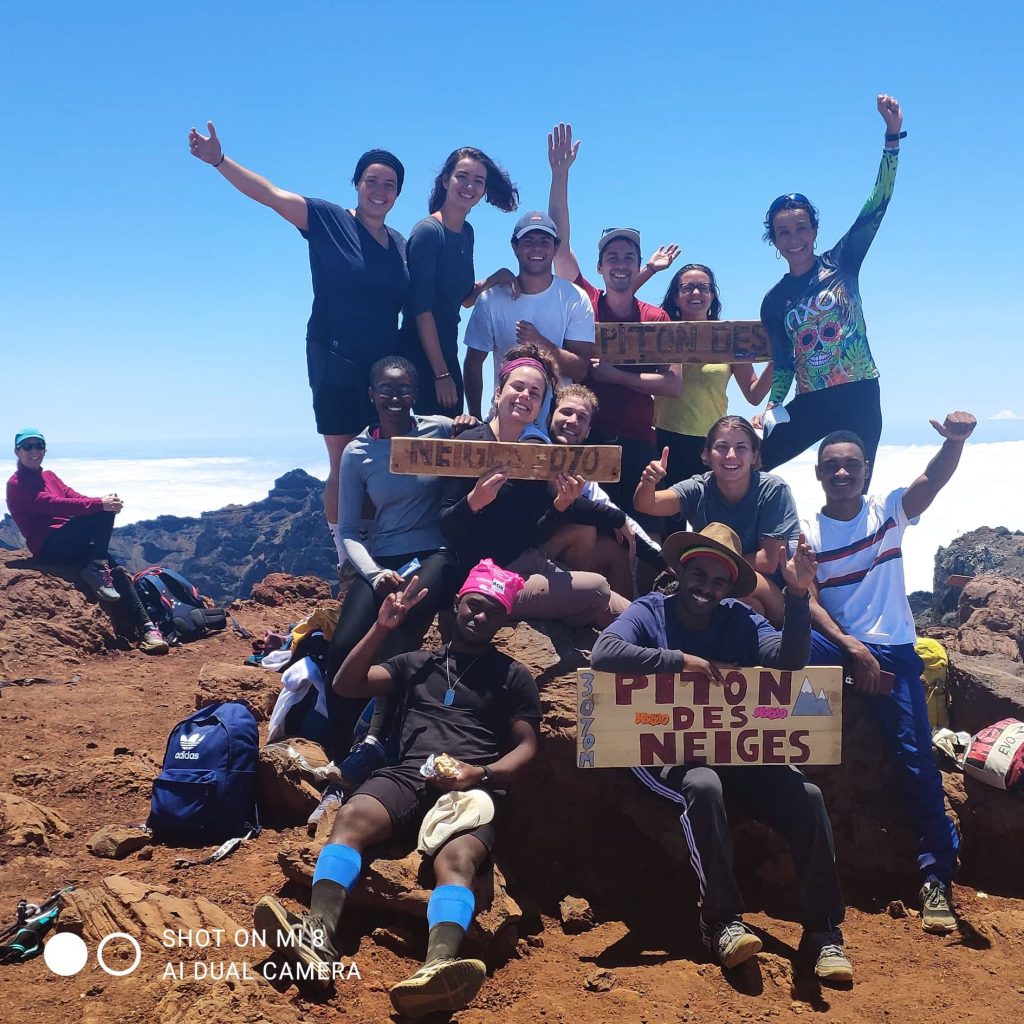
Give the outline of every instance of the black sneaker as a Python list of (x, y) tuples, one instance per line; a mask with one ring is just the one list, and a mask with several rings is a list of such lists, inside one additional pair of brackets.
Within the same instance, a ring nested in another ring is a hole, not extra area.
[(934, 876), (929, 876), (925, 881), (920, 892), (922, 907), (922, 927), (924, 931), (935, 934), (949, 934), (957, 930), (958, 924), (954, 911), (951, 887)]
[(713, 926), (711, 940), (711, 950), (722, 966), (728, 969), (734, 968), (760, 952), (762, 948), (762, 941), (748, 929), (741, 920), (737, 919), (729, 922), (721, 922)]
[(295, 967), (294, 979), (298, 983), (307, 983), (312, 988), (326, 991), (331, 988), (333, 979), (333, 965), (339, 958), (327, 935), (325, 924), (320, 917), (309, 914), (297, 915), (288, 911), (273, 897), (264, 897), (255, 905), (253, 917), (255, 929), (263, 934), (266, 945)]
[(110, 567), (106, 561), (100, 560), (94, 560), (87, 564), (81, 571), (81, 579), (94, 594), (99, 601), (110, 603), (117, 602), (121, 597), (114, 585)]
[(390, 996), (394, 1008), (398, 1014), (411, 1018), (418, 1018), (431, 1013), (444, 1012), (449, 1014), (463, 1008), (476, 997), (486, 977), (486, 966), (481, 960), (452, 958), (437, 961), (422, 967), (411, 976), (391, 987)]
[(806, 932), (800, 945), (808, 949), (814, 961), (814, 973), (822, 981), (833, 983), (853, 982), (853, 967), (845, 953), (842, 932), (838, 928), (823, 932)]

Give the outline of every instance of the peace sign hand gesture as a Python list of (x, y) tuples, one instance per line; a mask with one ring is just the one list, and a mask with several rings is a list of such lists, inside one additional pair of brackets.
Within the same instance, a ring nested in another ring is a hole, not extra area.
[(408, 612), (420, 602), (428, 593), (428, 587), (417, 590), (419, 583), (419, 576), (413, 576), (404, 590), (388, 594), (378, 611), (377, 620), (378, 627), (389, 633), (395, 630), (405, 622)]
[(214, 125), (212, 121), (208, 121), (207, 126), (210, 136), (203, 136), (194, 126), (189, 133), (189, 146), (191, 154), (206, 163), (214, 165), (219, 163), (224, 153)]

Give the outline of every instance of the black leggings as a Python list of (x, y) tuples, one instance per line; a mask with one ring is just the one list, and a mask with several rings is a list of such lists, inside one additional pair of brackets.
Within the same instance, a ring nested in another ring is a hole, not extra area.
[[(367, 702), (365, 698), (343, 698), (334, 693), (333, 682), (335, 675), (349, 653), (371, 628), (383, 601), (363, 576), (357, 576), (352, 582), (345, 598), (338, 624), (331, 639), (326, 658), (325, 673), (327, 704), (334, 750), (328, 753), (344, 756), (351, 744), (353, 728)], [(379, 652), (378, 661), (417, 649), (437, 612), (450, 607), (461, 580), (454, 551), (443, 550), (391, 556), (376, 556), (376, 561), (385, 568), (397, 570), (415, 557), (423, 563), (417, 573), (420, 587), (428, 587), (429, 594), (410, 611), (406, 620), (389, 638), (386, 650)]]
[(109, 560), (108, 547), (114, 526), (115, 512), (103, 512), (73, 517), (57, 530), (49, 532), (36, 559), (42, 564), (70, 565), (82, 568), (92, 560)]
[(848, 430), (857, 434), (864, 443), (864, 453), (869, 465), (864, 489), (869, 485), (882, 427), (879, 383), (877, 378), (840, 385), (798, 395), (785, 407), (790, 417), (789, 422), (778, 424), (764, 440), (761, 449), (762, 468), (770, 471), (794, 458), (833, 431)]

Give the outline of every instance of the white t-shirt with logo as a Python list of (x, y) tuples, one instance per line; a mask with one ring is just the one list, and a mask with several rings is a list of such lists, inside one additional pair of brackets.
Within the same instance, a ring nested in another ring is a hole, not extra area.
[(851, 521), (839, 521), (820, 513), (801, 522), (801, 528), (818, 558), (817, 580), (820, 603), (845, 633), (863, 642), (887, 645), (915, 644), (916, 640), (915, 624), (907, 597), (901, 544), (905, 529), (920, 520), (907, 518), (902, 501), (906, 488), (899, 488), (886, 495), (873, 495), (862, 499), (862, 511)]
[[(486, 415), (490, 397), (497, 388), (498, 372), (505, 353), (516, 344), (516, 321), (527, 321), (532, 323), (540, 335), (560, 349), (565, 341), (595, 343), (594, 313), (589, 299), (583, 291), (569, 281), (555, 277), (547, 290), (534, 294), (522, 294), (513, 302), (509, 289), (497, 286), (487, 290), (478, 298), (467, 326), (464, 340), (467, 348), (492, 353), (492, 390), (484, 393), (482, 412)], [(549, 394), (537, 422), (546, 423), (551, 402)]]

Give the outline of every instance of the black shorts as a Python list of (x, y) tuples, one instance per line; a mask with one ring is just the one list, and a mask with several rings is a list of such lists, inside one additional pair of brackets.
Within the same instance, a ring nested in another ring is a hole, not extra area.
[(376, 419), (375, 411), (368, 397), (368, 384), (358, 385), (338, 385), (324, 382), (312, 387), (313, 406), (318, 434), (324, 435), (357, 435)]
[(369, 378), (369, 366), (365, 359), (353, 359), (307, 338), (306, 351), (308, 378), (313, 395), (313, 405), (317, 429), (321, 435), (356, 435), (376, 420), (375, 412), (368, 396)]
[[(393, 829), (392, 840), (398, 843), (416, 842), (419, 828), (425, 815), (443, 793), (420, 775), (418, 764), (386, 767), (375, 771), (371, 777), (357, 789), (353, 796), (360, 795), (371, 796), (384, 806), (390, 817)], [(495, 824), (493, 820), (474, 829), (456, 833), (452, 838), (465, 835), (471, 835), (478, 839), (490, 854), (494, 844)]]

